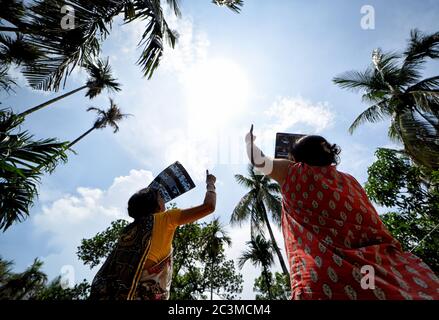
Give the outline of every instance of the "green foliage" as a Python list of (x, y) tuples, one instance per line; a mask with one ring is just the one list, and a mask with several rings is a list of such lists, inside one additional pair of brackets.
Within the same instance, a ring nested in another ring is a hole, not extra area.
[(212, 0), (212, 4), (213, 3), (219, 6), (224, 6), (237, 13), (239, 13), (243, 4), (243, 0)]
[(115, 247), (116, 244), (123, 229), (128, 225), (128, 221), (121, 219), (111, 222), (111, 226), (106, 229), (105, 231), (97, 233), (93, 238), (87, 239), (82, 239), (80, 247), (78, 247), (77, 255), (79, 259), (83, 261), (85, 265), (89, 265), (91, 269), (92, 268), (98, 265), (105, 260), (105, 259), (111, 252)]
[(377, 159), (368, 169), (369, 176), (365, 188), (370, 199), (380, 205), (391, 208), (391, 211), (381, 216), (388, 229), (407, 251), (413, 250), (412, 252), (421, 258), (437, 273), (439, 272), (439, 179), (439, 171), (427, 171), (429, 176), (418, 167), (413, 165), (408, 158), (394, 150), (384, 149), (379, 149), (376, 153)]
[(176, 232), (173, 243), (174, 253), (174, 267), (173, 280), (171, 290), (171, 299), (195, 300), (208, 298), (207, 292), (210, 292), (210, 298), (214, 294), (224, 299), (236, 299), (237, 295), (242, 291), (242, 276), (237, 273), (233, 260), (227, 260), (224, 251), (224, 244), (230, 245), (231, 241), (224, 231), (217, 220), (207, 224), (205, 223), (201, 224), (197, 223), (184, 225), (179, 227)]
[(56, 139), (35, 140), (33, 136), (26, 131), (20, 131), (20, 126), (23, 122), (23, 118), (17, 116), (13, 113), (3, 108), (0, 112), (0, 223), (0, 229), (6, 230), (15, 222), (22, 222), (29, 214), (29, 210), (37, 196), (37, 187), (41, 175), (46, 171), (51, 172), (60, 161), (66, 161), (67, 157), (65, 152), (66, 143), (57, 142)]
[[(274, 247), (272, 242), (264, 239), (263, 235), (258, 235), (246, 243), (248, 247), (242, 254), (239, 258), (238, 262), (238, 266), (242, 269), (246, 262), (251, 262), (253, 266), (262, 268), (262, 273), (261, 277), (265, 283), (265, 287), (267, 288), (268, 300), (273, 298), (271, 278), (270, 272), (270, 268), (274, 262), (273, 256), (274, 254)], [(287, 277), (290, 275), (285, 275), (283, 276)]]
[(42, 300), (51, 301), (58, 300), (86, 300), (90, 293), (90, 284), (84, 279), (82, 283), (76, 285), (72, 288), (67, 288), (63, 289), (61, 283), (61, 279), (62, 278), (58, 277), (49, 284), (41, 289), (33, 299), (36, 300)]
[(253, 289), (256, 293), (256, 300), (266, 300), (270, 299), (270, 294), (272, 300), (287, 300), (291, 299), (291, 292), (289, 278), (282, 273), (276, 272), (274, 276), (270, 271), (269, 274), (271, 286), (269, 289), (267, 286), (267, 282), (262, 274), (257, 278), (255, 280)]
[(95, 62), (88, 62), (85, 66), (89, 75), (89, 79), (87, 80), (87, 84), (88, 90), (86, 94), (89, 98), (93, 98), (100, 94), (102, 90), (106, 88), (108, 90), (117, 92), (121, 90), (120, 85), (117, 81), (117, 79), (113, 78), (110, 65), (109, 64), (109, 59), (104, 60), (99, 59)]
[[(242, 290), (242, 276), (236, 271), (233, 260), (227, 260), (224, 251), (224, 244), (229, 244), (230, 240), (216, 219), (208, 224), (193, 223), (181, 226), (175, 232), (173, 243), (173, 276), (171, 290), (171, 299), (182, 299), (186, 300), (207, 299), (209, 294), (215, 294), (224, 299), (235, 299)], [(83, 239), (77, 253), (78, 257), (85, 263), (93, 267), (104, 261), (116, 244), (121, 232), (128, 222), (122, 220), (116, 220), (109, 228), (90, 239)], [(171, 208), (176, 206), (171, 204)]]
[[(3, 282), (0, 288), (0, 300), (26, 300), (31, 299), (37, 295), (39, 291), (43, 288), (47, 280), (47, 275), (40, 270), (43, 264), (41, 260), (35, 259), (32, 265), (23, 272), (21, 273), (15, 273), (9, 272)], [(2, 262), (2, 264), (13, 264), (9, 261), (7, 262)]]
[[(62, 84), (77, 66), (85, 66), (99, 55), (102, 43), (111, 32), (113, 22), (116, 17), (121, 16), (125, 24), (141, 20), (145, 22), (145, 27), (139, 43), (141, 54), (138, 61), (146, 77), (150, 78), (158, 66), (163, 55), (165, 42), (174, 47), (178, 36), (176, 32), (171, 30), (163, 14), (162, 4), (160, 0), (131, 0), (125, 1), (103, 0), (99, 1), (77, 0), (69, 0), (67, 4), (75, 11), (75, 28), (63, 28), (60, 23), (65, 15), (60, 9), (67, 3), (63, 0), (37, 0), (29, 1), (25, 5), (19, 1), (7, 0), (0, 3), (0, 31), (14, 34), (16, 38), (10, 37), (4, 46), (5, 61), (16, 59), (25, 63), (23, 72), (32, 88), (57, 91)], [(242, 0), (215, 1), (214, 3), (225, 6), (236, 12), (240, 10)], [(177, 0), (166, 0), (168, 4), (177, 16), (181, 16)], [(3, 20), (7, 21), (8, 28), (3, 26)], [(16, 47), (24, 49), (17, 53)]]
[(412, 30), (407, 48), (402, 54), (384, 53), (379, 49), (374, 50), (372, 63), (364, 72), (350, 71), (333, 79), (334, 83), (345, 89), (350, 89), (357, 92), (362, 91), (363, 101), (372, 104), (355, 119), (349, 129), (351, 133), (360, 125), (366, 122), (374, 123), (390, 117), (389, 137), (396, 142), (403, 142), (404, 150), (416, 164), (435, 170), (439, 168), (439, 146), (436, 141), (439, 134), (439, 76), (427, 78), (422, 78), (422, 71), (428, 59), (439, 59), (439, 32), (431, 34), (423, 34), (417, 30)]
[(13, 262), (5, 260), (0, 257), (0, 300), (83, 300), (88, 298), (90, 286), (85, 279), (82, 283), (76, 285), (72, 288), (63, 289), (60, 282), (62, 278), (58, 277), (47, 285), (47, 276), (41, 269), (43, 262), (35, 258), (33, 264), (22, 273), (16, 273), (12, 272), (12, 268)]

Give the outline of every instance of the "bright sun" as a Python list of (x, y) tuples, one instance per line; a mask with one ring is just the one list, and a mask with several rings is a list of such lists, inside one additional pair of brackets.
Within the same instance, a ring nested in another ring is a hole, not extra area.
[(230, 60), (222, 59), (213, 59), (198, 63), (188, 72), (185, 78), (185, 92), (187, 99), (188, 109), (189, 125), (193, 130), (195, 125), (198, 130), (212, 130), (222, 128), (229, 122), (237, 118), (246, 109), (249, 96), (249, 82), (247, 76), (240, 66)]

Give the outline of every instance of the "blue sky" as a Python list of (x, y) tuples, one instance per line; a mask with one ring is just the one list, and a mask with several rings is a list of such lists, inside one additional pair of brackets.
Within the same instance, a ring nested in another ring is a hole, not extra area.
[[(174, 50), (168, 49), (160, 67), (151, 80), (144, 79), (136, 62), (140, 52), (136, 48), (143, 26), (140, 22), (122, 26), (118, 21), (103, 47), (102, 57), (109, 56), (114, 72), (124, 87), (121, 93), (101, 96), (91, 101), (79, 93), (28, 117), (25, 128), (40, 138), (55, 137), (70, 141), (87, 130), (93, 123), (94, 115), (85, 111), (88, 106), (106, 107), (110, 95), (124, 111), (134, 115), (120, 124), (120, 132), (114, 135), (110, 129), (95, 131), (77, 145), (67, 164), (60, 166), (53, 174), (43, 178), (39, 198), (31, 212), (31, 217), (0, 235), (0, 255), (15, 261), (17, 270), (22, 270), (38, 257), (45, 261), (44, 269), (51, 279), (59, 274), (63, 266), (74, 266), (75, 280), (92, 279), (96, 269), (91, 271), (76, 260), (75, 252), (80, 240), (106, 228), (112, 220), (126, 216), (125, 207), (130, 194), (145, 185), (167, 165), (177, 160), (183, 163), (195, 180), (198, 187), (176, 201), (181, 208), (201, 204), (204, 193), (203, 173), (207, 168), (218, 177), (218, 203), (216, 213), (227, 226), (234, 206), (246, 191), (234, 182), (233, 174), (246, 172), (246, 161), (243, 141), (250, 124), (254, 124), (258, 143), (268, 154), (272, 153), (276, 131), (318, 133), (342, 147), (340, 170), (351, 173), (363, 184), (367, 179), (367, 168), (373, 161), (376, 147), (392, 145), (386, 134), (388, 122), (363, 126), (352, 136), (347, 133), (348, 126), (365, 107), (359, 95), (342, 90), (331, 83), (331, 78), (345, 71), (364, 69), (370, 61), (372, 49), (398, 50), (403, 48), (412, 28), (433, 32), (439, 30), (439, 6), (436, 1), (265, 1), (247, 0), (239, 16), (206, 1), (187, 1), (181, 1), (183, 18), (179, 20), (171, 16), (168, 21), (180, 34), (180, 42)], [(14, 93), (1, 96), (3, 104), (20, 111), (46, 100), (54, 95), (29, 90), (17, 71), (13, 71), (22, 87)], [(234, 244), (228, 252), (230, 258), (237, 258), (250, 235), (248, 224), (228, 229)], [(253, 299), (253, 280), (260, 272), (247, 265), (243, 270), (245, 284), (242, 298)], [(375, 30), (361, 29), (361, 7), (370, 4), (375, 10)], [(66, 91), (82, 85), (87, 77), (83, 72), (74, 72), (67, 82)], [(437, 69), (437, 64), (429, 66), (425, 74), (433, 74)], [(279, 245), (283, 247), (282, 237), (278, 230)]]

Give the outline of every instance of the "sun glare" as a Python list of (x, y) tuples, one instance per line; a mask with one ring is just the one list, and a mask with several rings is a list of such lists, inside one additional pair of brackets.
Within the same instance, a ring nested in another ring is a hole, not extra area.
[(249, 93), (249, 82), (245, 73), (239, 65), (229, 60), (223, 59), (214, 59), (201, 62), (195, 65), (187, 74), (185, 78), (185, 91), (187, 100), (188, 114), (188, 123), (192, 131), (205, 130), (210, 131), (216, 129), (222, 128), (235, 119), (246, 109), (248, 103)]

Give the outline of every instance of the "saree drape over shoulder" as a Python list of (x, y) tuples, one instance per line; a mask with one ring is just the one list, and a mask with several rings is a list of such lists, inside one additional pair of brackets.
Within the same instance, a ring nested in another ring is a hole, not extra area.
[[(391, 235), (384, 225), (361, 185), (351, 175), (338, 171), (335, 166), (315, 167), (300, 163), (291, 163), (289, 167), (286, 179), (282, 186), (282, 227), (286, 250), (290, 266), (292, 299), (439, 299), (439, 279), (423, 261), (411, 253), (403, 252), (399, 243)], [(364, 285), (364, 275), (374, 276), (374, 287)]]
[[(175, 230), (180, 223), (181, 217), (181, 210), (173, 209), (136, 220), (125, 228), (116, 246), (96, 275), (92, 283), (90, 300), (159, 300), (168, 299), (169, 295), (172, 276), (172, 241)], [(144, 263), (148, 260), (155, 262), (153, 266), (146, 268)]]

